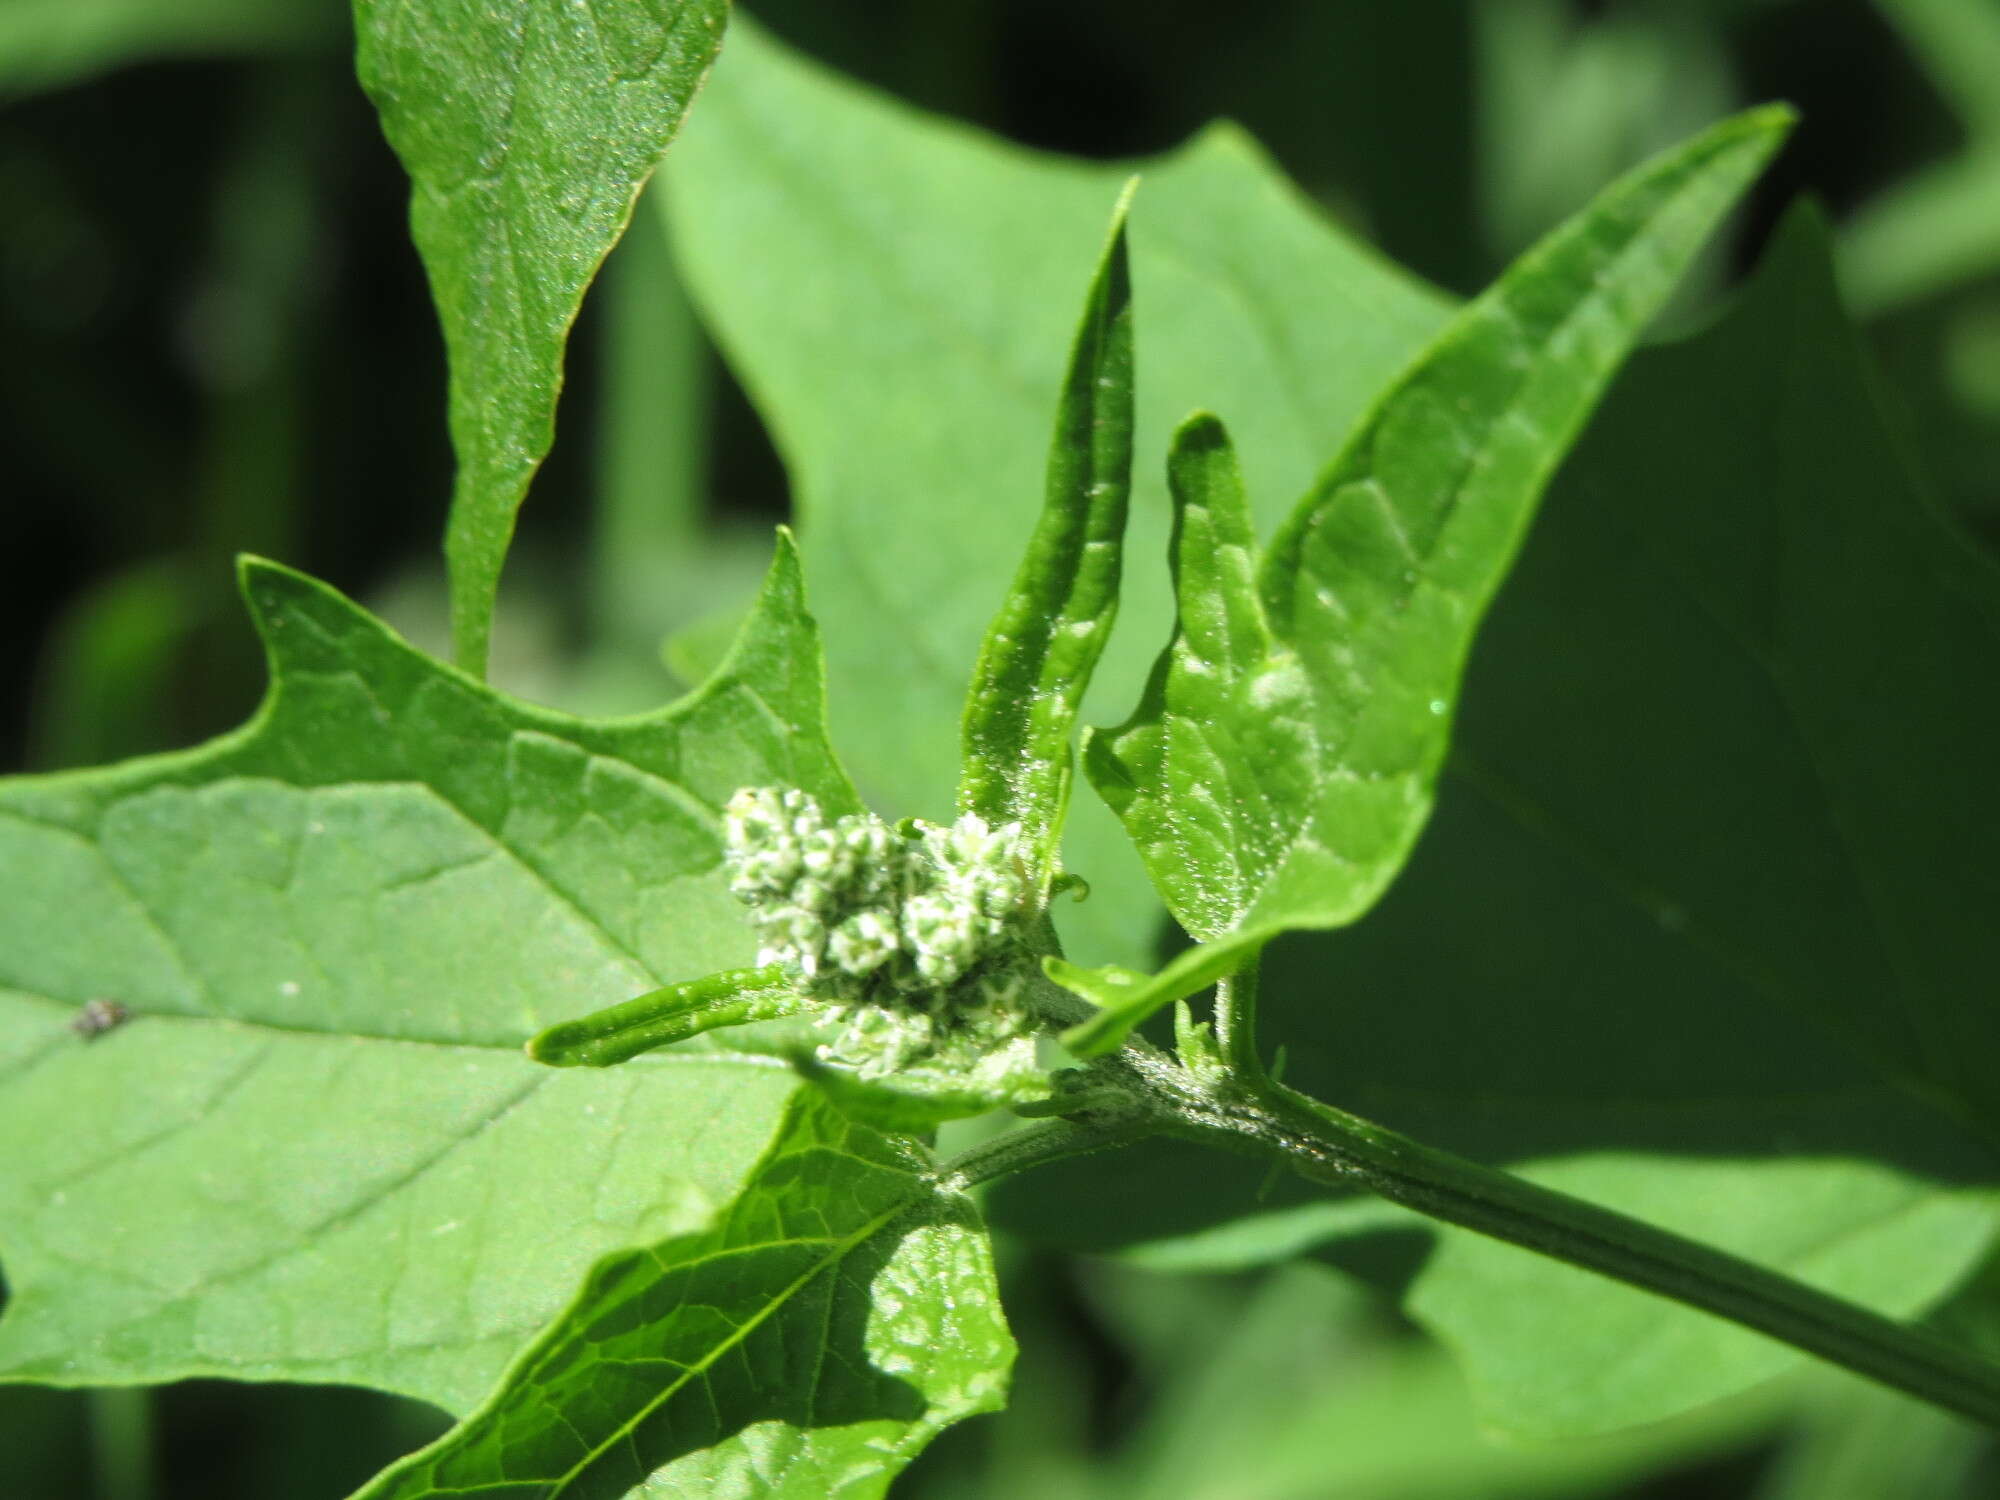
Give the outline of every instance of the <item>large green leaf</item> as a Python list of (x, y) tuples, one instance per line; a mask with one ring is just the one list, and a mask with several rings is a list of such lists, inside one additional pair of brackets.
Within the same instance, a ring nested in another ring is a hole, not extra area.
[(1239, 476), (1218, 425), (1197, 421), (1175, 439), (1177, 623), (1139, 707), (1121, 728), (1086, 740), (1087, 774), (1126, 824), (1175, 917), (1201, 942), (1158, 978), (1114, 996), (1087, 982), (1079, 986), (1107, 1003), (1103, 1018), (1077, 1034), (1086, 1050), (1104, 1050), (1158, 1006), (1202, 987), (1282, 930), (1346, 925), (1371, 906), (1402, 866), (1430, 810), (1464, 659), (1550, 475), (1620, 362), (1714, 226), (1789, 130), (1789, 112), (1760, 109), (1726, 122), (1632, 172), (1541, 243), (1455, 318), (1429, 350), (1386, 391), (1259, 559)]
[[(0, 783), (0, 1155), (0, 1249), (11, 1299), (0, 1325), (0, 1376), (74, 1384), (166, 1380), (194, 1374), (365, 1382), (465, 1410), (603, 1251), (697, 1229), (734, 1194), (796, 1083), (774, 1059), (698, 1047), (608, 1072), (556, 1072), (528, 1062), (520, 1043), (543, 1026), (674, 979), (748, 961), (755, 941), (721, 877), (718, 808), (745, 780), (797, 784), (839, 810), (857, 805), (819, 730), (823, 682), (794, 552), (785, 539), (752, 619), (719, 676), (677, 706), (625, 721), (586, 722), (509, 701), (410, 648), (328, 588), (268, 563), (246, 566), (244, 589), (272, 659), (271, 694), (249, 727), (199, 750), (111, 768)], [(91, 998), (116, 999), (133, 1018), (89, 1042), (70, 1027)]]
[(969, 1200), (937, 1189), (928, 1153), (917, 1143), (874, 1135), (810, 1089), (797, 1098), (771, 1147), (728, 1210), (709, 1229), (610, 1257), (594, 1269), (575, 1301), (517, 1363), (491, 1402), (436, 1444), (377, 1478), (355, 1500), (405, 1500), (476, 1493), (500, 1500), (613, 1497), (635, 1488), (658, 1495), (874, 1496), (943, 1425), (1002, 1403), (1013, 1348), (998, 1310), (988, 1246)]
[(459, 467), (447, 538), (455, 648), (461, 665), (483, 671), (495, 592), (519, 505), (551, 442), (566, 338), (591, 278), (629, 219), (637, 194), (675, 133), (721, 42), (728, 0), (597, 0), (588, 6), (536, 0), (355, 0), (359, 74), (413, 183), (411, 224), (443, 326), (450, 370), (450, 421)]
[[(1917, 1311), (1963, 1276), (1993, 1234), (1995, 1021), (1985, 979), (2000, 962), (1988, 916), (2000, 894), (1982, 835), (1997, 822), (1988, 746), (2000, 740), (1994, 572), (1930, 506), (1895, 450), (1830, 282), (1823, 234), (1795, 221), (1731, 316), (1698, 339), (1638, 356), (1557, 483), (1476, 651), (1438, 816), (1403, 876), (1367, 920), (1334, 936), (1282, 940), (1265, 956), (1265, 1022), (1288, 1049), (1287, 1081), (1416, 1136), (1726, 1247), (1899, 1315)], [(1340, 1261), (1396, 1288), (1465, 1358), (1491, 1422), (1546, 1434), (1646, 1421), (1773, 1373), (1796, 1356), (1698, 1314), (1470, 1235), (1445, 1233), (1375, 1205), (1255, 1201), (1255, 1181), (1222, 1179), (1185, 1151), (1125, 1153), (1110, 1185), (1090, 1162), (1061, 1165), (996, 1195), (995, 1217), (1023, 1229), (1106, 1247), (1151, 1239), (1157, 1257), (1235, 1263), (1327, 1241)]]
[[(959, 770), (957, 729), (966, 673), (1033, 526), (1077, 290), (1127, 170), (1027, 152), (881, 99), (805, 64), (741, 21), (662, 182), (683, 266), (698, 304), (769, 422), (793, 479), (796, 503), (816, 559), (816, 603), (828, 626), (835, 733), (876, 806), (935, 817), (950, 804)], [(1130, 556), (1155, 559), (1164, 545), (1166, 510), (1157, 454), (1190, 406), (1226, 403), (1236, 417), (1252, 491), (1277, 500), (1303, 490), (1376, 391), (1439, 324), (1444, 302), (1325, 224), (1240, 133), (1222, 126), (1145, 169), (1131, 227), (1134, 300), (1142, 308)], [(1149, 961), (1158, 910), (1125, 838), (1087, 796), (1075, 800), (1064, 863), (1091, 880), (1091, 900), (1062, 910), (1065, 943), (1094, 960)], [(1119, 621), (1090, 698), (1104, 717), (1130, 704), (1172, 611), (1160, 569), (1127, 568)]]
[[(1741, 311), (1704, 339), (1660, 354), (1634, 377), (1579, 456), (1555, 545), (1541, 554), (1518, 608), (1495, 624), (1494, 665), (1469, 707), (1459, 781), (1474, 820), (1496, 820), (1508, 842), (1530, 841), (1705, 972), (1733, 1016), (1712, 1015), (1711, 1047), (1747, 1048), (1770, 1093), (1800, 1088), (1797, 1033), (1861, 1059), (1876, 1083), (1831, 1121), (1852, 1143), (1818, 1148), (1881, 1163), (1847, 1169), (1851, 1190), (1798, 1219), (1859, 1295), (1915, 1311), (1976, 1257), (1991, 1193), (1940, 1191), (1953, 1181), (1991, 1184), (2000, 1132), (2000, 1018), (1986, 998), (2000, 952), (1989, 914), (2000, 892), (1984, 834), (2000, 819), (1990, 770), (2000, 719), (1991, 666), (2000, 650), (2000, 576), (1930, 504), (1887, 438), (1852, 334), (1839, 312), (1818, 224), (1800, 215)], [(1456, 1289), (1420, 1293), (1418, 1309), (1452, 1334), (1497, 1391), (1512, 1374), (1490, 1292), (1523, 1272), (1463, 1246)], [(1614, 1344), (1634, 1309), (1602, 1291), (1589, 1299), (1590, 1354), (1560, 1406), (1512, 1419), (1585, 1421), (1645, 1398), (1630, 1374)], [(1546, 921), (1486, 955), (1479, 983), (1493, 1004), (1526, 1003), (1522, 947), (1554, 939)], [(1624, 1207), (1658, 1192), (1657, 1177), (1620, 1165), (1592, 1170), (1595, 1194)], [(1859, 1204), (1868, 1177), (1886, 1216), (1876, 1233), (1840, 1244), (1827, 1232)], [(1699, 1363), (1723, 1367), (1710, 1341), (1661, 1333), (1680, 1381)], [(1813, 1165), (1772, 1163), (1738, 1190), (1744, 1199)], [(1545, 727), (1561, 705), (1589, 705), (1575, 732), (1551, 742)], [(1925, 1134), (1961, 1143), (1953, 1163), (1917, 1146)], [(1626, 760), (1615, 746), (1645, 743), (1644, 761)]]
[(1820, 225), (1796, 214), (1740, 309), (1707, 336), (1652, 356), (1590, 436), (1568, 480), (1560, 530), (1538, 556), (1477, 677), (1457, 767), (1464, 794), (1567, 851), (1610, 892), (1792, 1017), (1814, 1021), (1916, 1097), (1992, 1144), (2000, 1143), (2000, 1013), (1985, 999), (2000, 947), (1989, 913), (2000, 900), (1987, 834), (2000, 814), (1991, 768), (2000, 719), (1991, 666), (2000, 652), (2000, 570), (1937, 509), (1890, 437), (1854, 334), (1839, 308)]

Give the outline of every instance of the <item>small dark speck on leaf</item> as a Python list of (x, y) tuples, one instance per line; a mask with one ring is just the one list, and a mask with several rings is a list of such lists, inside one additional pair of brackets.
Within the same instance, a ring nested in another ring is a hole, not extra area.
[(71, 1030), (85, 1040), (91, 1040), (125, 1022), (131, 1016), (128, 1008), (118, 1001), (104, 998), (93, 998), (85, 1003), (69, 1024)]

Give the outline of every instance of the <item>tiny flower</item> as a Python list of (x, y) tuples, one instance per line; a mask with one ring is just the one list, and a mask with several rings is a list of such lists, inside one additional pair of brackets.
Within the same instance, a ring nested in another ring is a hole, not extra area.
[(881, 913), (873, 910), (862, 910), (842, 923), (830, 935), (828, 950), (833, 962), (847, 973), (859, 977), (869, 974), (893, 956), (899, 946), (898, 934)]

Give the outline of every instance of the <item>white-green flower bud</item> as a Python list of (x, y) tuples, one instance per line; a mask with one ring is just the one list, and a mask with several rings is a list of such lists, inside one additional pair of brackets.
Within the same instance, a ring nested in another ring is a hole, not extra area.
[(867, 813), (828, 820), (816, 802), (801, 791), (746, 787), (725, 808), (723, 839), (731, 890), (749, 906), (761, 943), (759, 962), (788, 969), (805, 992), (831, 1002), (842, 1035), (825, 1050), (851, 1066), (890, 1071), (919, 1056), (971, 1068), (995, 1048), (1025, 1037), (1031, 1028), (1025, 975), (1033, 960), (1018, 938), (1032, 905), (1018, 823), (996, 828), (971, 815), (949, 826), (919, 823), (907, 838)]

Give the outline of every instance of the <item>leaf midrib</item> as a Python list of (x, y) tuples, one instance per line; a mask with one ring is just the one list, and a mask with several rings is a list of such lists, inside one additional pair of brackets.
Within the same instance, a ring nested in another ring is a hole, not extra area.
[[(716, 1361), (745, 1341), (784, 1305), (865, 1242), (907, 1213), (924, 1192), (923, 1186), (913, 1183), (907, 1196), (851, 1234), (830, 1242), (826, 1255), (813, 1264), (697, 1362), (688, 1367), (572, 1467), (553, 1480), (546, 1500), (557, 1500), (614, 1445), (629, 1438), (636, 1428), (676, 1397), (691, 1380), (705, 1375)], [(789, 1241), (761, 1241), (753, 1245), (728, 1247), (731, 1252), (763, 1250)], [(705, 1255), (674, 1269), (692, 1267), (711, 1257)], [(809, 1399), (818, 1392), (816, 1379)]]

